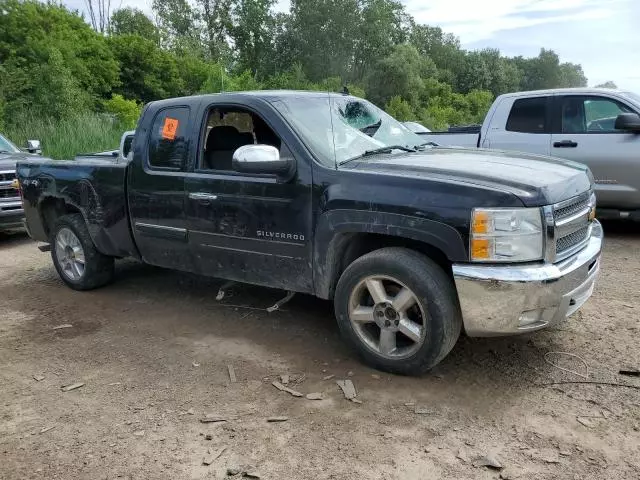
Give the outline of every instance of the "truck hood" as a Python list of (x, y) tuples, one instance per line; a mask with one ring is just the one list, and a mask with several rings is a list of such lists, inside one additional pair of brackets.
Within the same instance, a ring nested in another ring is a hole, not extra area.
[(15, 170), (18, 161), (24, 160), (29, 158), (33, 158), (34, 155), (28, 153), (19, 152), (15, 153), (0, 153), (0, 170)]
[(407, 176), (459, 182), (479, 185), (514, 194), (527, 206), (538, 206), (556, 203), (584, 192), (591, 188), (593, 179), (588, 167), (579, 163), (538, 155), (490, 150), (434, 147), (415, 153), (382, 154), (352, 161), (339, 168), (398, 176)]

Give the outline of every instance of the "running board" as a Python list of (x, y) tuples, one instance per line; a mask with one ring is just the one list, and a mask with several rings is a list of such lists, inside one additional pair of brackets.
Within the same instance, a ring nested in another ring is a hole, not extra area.
[(45, 244), (43, 245), (39, 245), (37, 248), (42, 252), (47, 252), (51, 251), (51, 245), (49, 244)]

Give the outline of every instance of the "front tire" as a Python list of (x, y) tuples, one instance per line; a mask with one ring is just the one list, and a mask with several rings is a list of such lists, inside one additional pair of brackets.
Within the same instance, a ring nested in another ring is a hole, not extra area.
[(338, 280), (334, 301), (336, 317), (343, 337), (354, 347), (367, 363), (378, 369), (394, 373), (413, 375), (423, 373), (436, 365), (451, 351), (461, 332), (462, 320), (456, 290), (450, 277), (434, 262), (422, 254), (409, 249), (393, 247), (377, 250), (361, 257), (349, 265)]
[(82, 216), (78, 214), (71, 214), (60, 217), (56, 222), (52, 231), (50, 240), (52, 260), (57, 271), (62, 280), (71, 288), (77, 290), (90, 290), (103, 286), (112, 281), (114, 274), (114, 258), (104, 255), (97, 251)]

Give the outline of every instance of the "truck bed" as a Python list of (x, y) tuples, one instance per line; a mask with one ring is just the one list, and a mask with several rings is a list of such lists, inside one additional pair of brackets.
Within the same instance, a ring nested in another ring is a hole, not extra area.
[(58, 161), (33, 158), (17, 162), (17, 174), (22, 189), (26, 220), (32, 238), (45, 242), (49, 242), (49, 231), (52, 227), (45, 218), (40, 218), (40, 208), (45, 216), (48, 211), (63, 208), (65, 204), (72, 206), (70, 213), (81, 213), (86, 219), (90, 234), (98, 250), (104, 254), (119, 257), (130, 256), (139, 257), (131, 235), (127, 205), (126, 179), (128, 165), (115, 163), (112, 158), (81, 159), (70, 161)]
[(465, 147), (470, 147), (474, 148), (478, 146), (479, 133), (464, 133), (442, 132), (427, 132), (418, 134), (425, 139), (425, 142), (432, 142), (442, 146)]

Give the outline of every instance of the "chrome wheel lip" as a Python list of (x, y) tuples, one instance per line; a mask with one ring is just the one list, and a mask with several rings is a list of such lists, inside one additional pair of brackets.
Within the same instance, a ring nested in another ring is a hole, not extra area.
[[(352, 290), (349, 298), (348, 315), (352, 327), (361, 342), (375, 354), (385, 359), (400, 360), (408, 358), (415, 354), (425, 343), (427, 331), (426, 326), (428, 319), (426, 310), (415, 293), (401, 281), (389, 275), (370, 275), (360, 280)], [(382, 291), (374, 285), (373, 291), (380, 301), (376, 302), (367, 285), (369, 281), (390, 282), (399, 288), (396, 295), (389, 295), (383, 285)], [(408, 317), (407, 310), (417, 305), (421, 319), (421, 324)], [(361, 305), (360, 301), (366, 289), (374, 303), (374, 307)], [(399, 333), (414, 343), (406, 346), (398, 347), (396, 341)], [(396, 310), (391, 306), (394, 302), (399, 305), (410, 305), (402, 310)], [(363, 325), (375, 323), (374, 334)], [(395, 346), (391, 351), (387, 348), (390, 344)], [(368, 320), (373, 317), (374, 321)]]
[(79, 239), (71, 229), (63, 227), (56, 233), (55, 242), (55, 254), (62, 274), (69, 280), (76, 282), (82, 279), (85, 273), (85, 254), (81, 243)]

